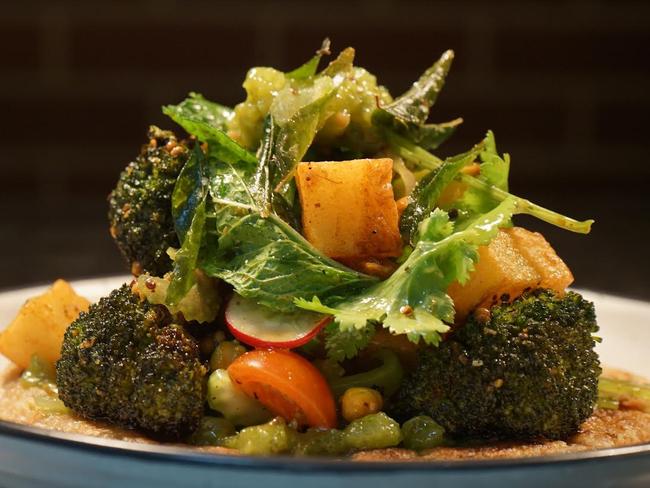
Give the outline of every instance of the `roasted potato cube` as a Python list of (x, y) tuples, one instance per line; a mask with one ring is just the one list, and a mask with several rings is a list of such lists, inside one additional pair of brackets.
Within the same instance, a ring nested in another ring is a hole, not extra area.
[(64, 334), (69, 324), (76, 319), (80, 312), (88, 310), (89, 302), (84, 298), (78, 296), (67, 282), (62, 280), (58, 280), (45, 293), (30, 299), (24, 304), (13, 321), (0, 335), (0, 352), (21, 368), (26, 368), (29, 364), (31, 356), (35, 354), (49, 363), (53, 363), (59, 359)]
[(296, 178), (302, 208), (303, 230), (306, 238), (318, 249), (328, 256), (336, 259), (370, 257), (378, 258), (399, 256), (401, 252), (401, 240), (398, 224), (398, 212), (391, 185), (392, 173), (392, 160), (386, 158), (331, 162), (299, 163)]
[(521, 253), (531, 266), (540, 274), (541, 278), (540, 287), (552, 289), (561, 293), (572, 283), (574, 279), (570, 270), (543, 236), (542, 234), (529, 231), (523, 228), (516, 227), (505, 230), (511, 237), (517, 250)]
[(475, 308), (481, 306), (488, 308), (507, 294), (507, 299), (512, 299), (520, 295), (524, 290), (536, 288), (541, 280), (540, 274), (527, 261), (515, 246), (513, 239), (507, 232), (501, 230), (488, 246), (479, 246), (479, 259), (468, 281), (462, 286), (457, 281), (450, 285), (447, 292), (454, 301), (457, 320), (462, 320)]

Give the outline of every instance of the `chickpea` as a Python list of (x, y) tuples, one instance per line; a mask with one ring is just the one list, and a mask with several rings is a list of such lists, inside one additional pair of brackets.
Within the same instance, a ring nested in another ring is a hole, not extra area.
[(219, 343), (210, 357), (210, 370), (214, 371), (218, 369), (227, 369), (230, 364), (238, 357), (246, 352), (247, 352), (246, 348), (242, 345), (235, 341), (225, 341)]
[(341, 398), (341, 408), (344, 419), (349, 422), (380, 411), (383, 405), (383, 399), (381, 394), (376, 390), (364, 387), (353, 387), (347, 389)]

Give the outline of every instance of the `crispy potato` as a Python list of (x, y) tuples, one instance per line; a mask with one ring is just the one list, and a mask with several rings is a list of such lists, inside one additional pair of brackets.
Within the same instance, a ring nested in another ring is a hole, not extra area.
[(32, 355), (36, 354), (45, 361), (52, 363), (59, 359), (64, 334), (69, 324), (76, 319), (80, 312), (88, 310), (89, 302), (84, 298), (78, 296), (67, 282), (62, 280), (58, 280), (43, 294), (30, 299), (24, 304), (13, 321), (0, 335), (0, 352), (21, 368), (26, 368), (29, 364)]
[(297, 168), (296, 179), (302, 207), (303, 228), (306, 238), (318, 249), (328, 256), (336, 259), (370, 257), (378, 258), (399, 256), (401, 252), (401, 239), (398, 226), (398, 212), (391, 185), (392, 173), (392, 160), (385, 158), (332, 162), (300, 163)]
[(515, 227), (510, 229), (505, 230), (512, 238), (516, 248), (541, 276), (540, 287), (552, 289), (558, 292), (563, 292), (574, 280), (572, 273), (568, 267), (557, 254), (542, 234), (536, 232), (532, 232), (520, 227)]
[(503, 231), (500, 231), (488, 246), (480, 246), (479, 251), (479, 260), (467, 283), (461, 285), (457, 282), (451, 284), (448, 290), (448, 294), (454, 301), (457, 319), (462, 320), (475, 308), (479, 306), (490, 307), (492, 303), (500, 299), (506, 293), (510, 299), (520, 295), (526, 288), (536, 288), (541, 279), (540, 275), (526, 260), (516, 248), (510, 235)]
[(467, 283), (461, 286), (458, 282), (452, 283), (448, 289), (448, 294), (454, 301), (456, 309), (456, 319), (461, 321), (474, 309), (480, 307), (490, 308), (494, 302), (505, 298), (512, 301), (527, 289), (549, 288), (561, 293), (574, 279), (569, 269), (541, 234), (532, 232), (522, 228), (516, 228), (502, 229), (490, 244), (479, 248), (479, 260)]

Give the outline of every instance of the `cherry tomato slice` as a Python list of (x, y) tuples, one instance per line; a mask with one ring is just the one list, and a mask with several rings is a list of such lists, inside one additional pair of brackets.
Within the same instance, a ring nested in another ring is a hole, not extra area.
[(243, 392), (259, 401), (271, 411), (289, 421), (295, 420), (302, 427), (334, 428), (337, 424), (335, 401), (328, 384), (320, 372), (308, 361), (298, 354), (282, 349), (258, 349), (246, 353), (238, 357), (227, 369), (232, 380)]

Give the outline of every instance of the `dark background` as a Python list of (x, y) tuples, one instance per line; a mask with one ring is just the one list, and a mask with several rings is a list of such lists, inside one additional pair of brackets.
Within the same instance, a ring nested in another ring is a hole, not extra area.
[(461, 115), (466, 122), (440, 155), (462, 150), (479, 140), (488, 128), (495, 130), (500, 149), (512, 154), (512, 191), (579, 219), (593, 217), (597, 222), (590, 237), (570, 234), (522, 217), (520, 224), (542, 230), (576, 274), (576, 285), (650, 299), (648, 243), (650, 236), (650, 206), (647, 121), (650, 107), (650, 1), (428, 1), (364, 0), (224, 2), (160, 1), (71, 2), (3, 2), (0, 17), (0, 288), (54, 280), (123, 272), (123, 265), (107, 233), (106, 198), (120, 171), (138, 151), (150, 123), (172, 126), (160, 113), (160, 105), (179, 101), (191, 89), (226, 104), (235, 104), (245, 96), (240, 86), (248, 67), (265, 64), (288, 70), (305, 61), (328, 35), (336, 52), (350, 44), (357, 49), (357, 63), (369, 69), (395, 94), (399, 94), (447, 47), (456, 50), (456, 60), (446, 87), (431, 116), (436, 122)]

